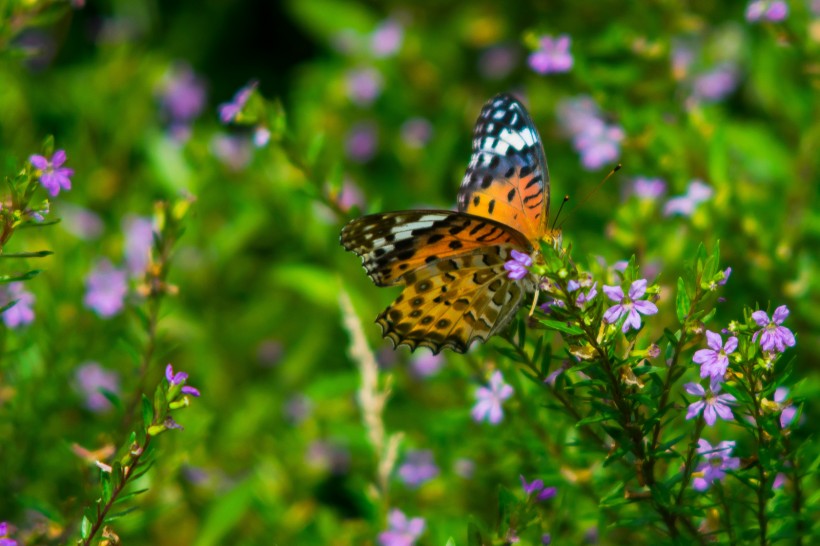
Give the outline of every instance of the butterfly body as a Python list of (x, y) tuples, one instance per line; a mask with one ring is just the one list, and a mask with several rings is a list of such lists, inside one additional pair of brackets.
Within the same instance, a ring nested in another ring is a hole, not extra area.
[(537, 264), (540, 241), (551, 243), (561, 234), (548, 228), (549, 176), (539, 134), (523, 105), (511, 95), (501, 94), (485, 104), (477, 121), (473, 141), (473, 153), (458, 194), (458, 211), (438, 210), (415, 210), (369, 215), (351, 221), (342, 229), (341, 242), (344, 247), (360, 256), (366, 272), (378, 286), (405, 284), (404, 292), (375, 320), (396, 346), (407, 345), (412, 350), (419, 346), (429, 347), (435, 354), (445, 347), (464, 353), (476, 338), (484, 341), (504, 328), (524, 300), (526, 293), (534, 291), (538, 280), (532, 274), (518, 280), (510, 279), (504, 267), (513, 250), (532, 256)]

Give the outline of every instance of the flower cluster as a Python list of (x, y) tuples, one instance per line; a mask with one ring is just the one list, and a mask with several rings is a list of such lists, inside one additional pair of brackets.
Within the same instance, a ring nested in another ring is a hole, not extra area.
[(529, 66), (536, 72), (540, 74), (567, 72), (572, 68), (573, 62), (573, 58), (569, 51), (570, 45), (570, 36), (563, 34), (555, 38), (545, 35), (538, 40), (539, 48), (530, 55), (528, 61)]
[(516, 250), (512, 250), (511, 253), (512, 258), (505, 263), (504, 267), (507, 272), (507, 276), (512, 280), (519, 280), (525, 277), (528, 273), (528, 267), (532, 266), (533, 262), (530, 256)]
[(539, 502), (551, 499), (557, 495), (557, 487), (545, 487), (542, 479), (536, 479), (529, 483), (526, 480), (521, 474), (520, 479), (524, 493), (530, 498), (534, 495), (534, 499)]
[(401, 480), (407, 485), (414, 488), (438, 476), (439, 470), (435, 464), (433, 458), (433, 453), (428, 450), (409, 451), (404, 461), (398, 468), (398, 474)]
[(664, 208), (664, 215), (669, 216), (675, 214), (686, 216), (691, 216), (698, 205), (710, 199), (714, 193), (712, 188), (699, 180), (693, 180), (690, 183), (685, 194), (680, 196), (674, 197), (668, 200)]
[(745, 14), (747, 21), (752, 22), (766, 21), (771, 22), (779, 22), (785, 20), (788, 14), (788, 4), (783, 0), (752, 0), (747, 6)]
[(595, 170), (620, 158), (620, 144), (626, 136), (620, 125), (611, 124), (604, 120), (596, 104), (590, 97), (581, 96), (561, 101), (558, 105), (557, 112), (559, 121), (563, 129), (572, 139), (574, 148), (581, 154), (582, 165), (588, 170)]
[(379, 543), (383, 546), (412, 546), (418, 539), (424, 531), (425, 523), (423, 519), (418, 517), (408, 519), (406, 515), (398, 509), (393, 509), (388, 516), (389, 530), (382, 532), (379, 536)]
[(707, 440), (699, 439), (697, 453), (703, 456), (705, 461), (700, 464), (697, 469), (693, 484), (694, 489), (698, 491), (705, 491), (716, 481), (722, 481), (725, 476), (726, 470), (735, 470), (739, 468), (740, 464), (739, 458), (735, 457), (730, 457), (735, 446), (735, 441), (724, 441), (713, 447)]

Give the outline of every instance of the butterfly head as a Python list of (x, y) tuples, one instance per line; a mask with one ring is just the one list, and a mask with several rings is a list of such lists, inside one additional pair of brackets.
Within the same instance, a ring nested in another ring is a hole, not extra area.
[(558, 229), (550, 229), (552, 230), (547, 230), (541, 238), (541, 242), (552, 247), (556, 250), (561, 250), (563, 241), (562, 238), (562, 230)]

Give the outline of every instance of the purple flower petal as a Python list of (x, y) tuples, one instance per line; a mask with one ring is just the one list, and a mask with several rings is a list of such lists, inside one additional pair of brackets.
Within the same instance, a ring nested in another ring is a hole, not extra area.
[(32, 165), (37, 169), (41, 170), (45, 170), (49, 165), (48, 159), (41, 155), (37, 154), (30, 156), (29, 160)]
[(701, 397), (704, 397), (706, 394), (704, 387), (698, 383), (693, 383), (691, 382), (684, 385), (684, 389), (687, 393)]
[(686, 417), (687, 420), (691, 419), (697, 416), (705, 406), (705, 402), (699, 400), (689, 405)]
[(617, 322), (625, 311), (625, 308), (621, 305), (616, 305), (607, 309), (603, 317), (603, 321), (611, 324)]
[(614, 286), (604, 285), (603, 290), (609, 299), (613, 301), (620, 302), (623, 300), (624, 296), (623, 289), (619, 286)]
[(794, 419), (797, 413), (797, 406), (789, 406), (782, 410), (781, 414), (780, 419), (781, 428), (787, 428), (791, 423)]
[(655, 303), (644, 300), (632, 302), (634, 307), (638, 312), (644, 315), (653, 315), (658, 313), (658, 309)]
[(629, 295), (630, 299), (635, 300), (641, 298), (645, 294), (647, 286), (647, 279), (640, 279), (633, 282), (630, 287), (629, 291)]
[(769, 323), (769, 318), (767, 314), (762, 310), (758, 310), (752, 314), (752, 318), (758, 325), (762, 327), (766, 327)]
[(738, 338), (733, 336), (729, 338), (723, 348), (723, 351), (728, 354), (733, 353), (736, 349), (738, 345)]
[(788, 397), (789, 389), (785, 387), (779, 387), (775, 390), (774, 397), (774, 401), (778, 403), (778, 404), (782, 404)]
[(706, 330), (707, 344), (708, 346), (715, 351), (722, 351), (723, 347), (722, 339), (720, 335), (714, 332)]

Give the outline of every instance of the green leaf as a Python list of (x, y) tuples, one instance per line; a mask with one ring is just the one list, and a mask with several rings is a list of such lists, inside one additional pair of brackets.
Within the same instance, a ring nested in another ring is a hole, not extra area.
[(39, 222), (27, 222), (17, 226), (17, 229), (40, 228), (55, 225), (61, 222), (60, 218)]
[(48, 256), (53, 254), (53, 251), (45, 250), (40, 251), (29, 252), (13, 253), (6, 253), (0, 254), (0, 258), (40, 258)]
[(568, 325), (567, 323), (552, 320), (548, 319), (540, 319), (541, 324), (545, 325), (549, 329), (555, 330), (572, 335), (580, 335), (584, 333), (581, 329), (575, 326)]
[(446, 546), (457, 546), (453, 537), (450, 537), (445, 545)]
[(107, 515), (104, 521), (107, 523), (110, 523), (138, 509), (138, 506), (133, 506), (124, 510), (114, 513)]
[(219, 496), (214, 502), (210, 503), (209, 508), (202, 518), (197, 539), (193, 542), (194, 546), (213, 546), (229, 543), (228, 536), (233, 533), (248, 511), (255, 511), (253, 504), (256, 494), (258, 484), (251, 480), (247, 480), (236, 485), (230, 490)]
[(679, 322), (684, 323), (690, 309), (691, 301), (687, 293), (685, 284), (683, 278), (679, 276), (677, 284), (676, 312)]
[(8, 283), (18, 281), (26, 281), (31, 279), (37, 276), (43, 270), (33, 270), (31, 271), (17, 275), (4, 275), (0, 276), (0, 283)]
[(143, 394), (142, 397), (142, 413), (143, 423), (146, 428), (152, 424), (154, 415), (153, 409), (151, 401), (147, 396)]
[(90, 538), (91, 529), (93, 524), (87, 516), (83, 516), (81, 523), (81, 535), (84, 540), (86, 540)]
[(469, 521), (468, 525), (467, 542), (468, 546), (489, 546), (490, 542), (484, 539), (482, 532), (478, 525), (473, 521)]

